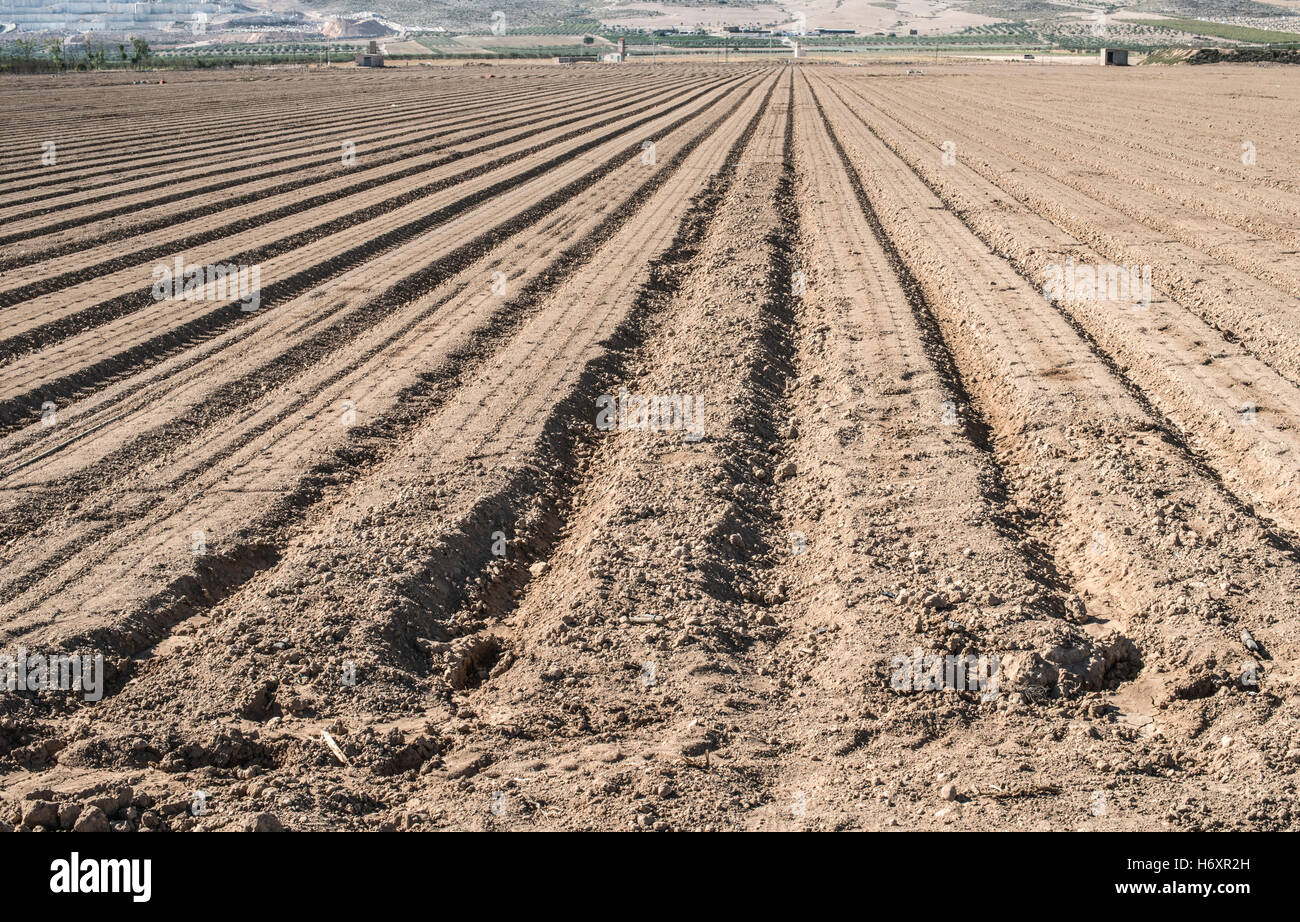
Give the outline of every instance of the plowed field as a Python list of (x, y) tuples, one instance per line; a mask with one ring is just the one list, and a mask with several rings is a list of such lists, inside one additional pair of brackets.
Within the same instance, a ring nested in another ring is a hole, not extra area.
[[(142, 85), (123, 75), (0, 81), (0, 629), (0, 805), (0, 822), (44, 829), (1296, 829), (1300, 557), (1300, 78), (1286, 69), (961, 67), (790, 65), (544, 66), (180, 75)], [(71, 687), (38, 669), (72, 654), (103, 667)]]

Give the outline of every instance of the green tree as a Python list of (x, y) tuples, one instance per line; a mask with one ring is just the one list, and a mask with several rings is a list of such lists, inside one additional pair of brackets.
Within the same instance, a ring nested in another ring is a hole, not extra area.
[(142, 67), (148, 60), (152, 53), (146, 40), (138, 37), (131, 38), (132, 46), (132, 63), (138, 68)]

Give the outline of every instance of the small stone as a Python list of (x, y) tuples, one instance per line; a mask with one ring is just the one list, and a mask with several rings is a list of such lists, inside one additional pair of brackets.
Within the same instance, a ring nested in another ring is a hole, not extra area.
[(61, 829), (70, 829), (74, 828), (76, 822), (82, 811), (81, 805), (76, 803), (66, 803), (59, 806), (58, 817), (58, 823)]
[(251, 822), (249, 827), (252, 832), (280, 832), (284, 831), (281, 823), (273, 814), (267, 813), (260, 813), (255, 816)]
[(540, 577), (547, 570), (547, 563), (544, 561), (539, 561), (529, 566), (529, 571), (532, 577)]
[(949, 783), (944, 785), (940, 791), (940, 796), (943, 801), (955, 801), (957, 798), (957, 787), (953, 784)]
[(22, 825), (32, 829), (37, 826), (52, 827), (58, 824), (59, 806), (49, 801), (41, 800), (24, 802), (22, 813)]
[(485, 753), (466, 751), (448, 756), (443, 763), (448, 777), (452, 779), (472, 777), (491, 762), (491, 758)]
[(108, 818), (102, 809), (97, 806), (91, 805), (83, 809), (73, 827), (74, 832), (109, 832)]
[(118, 800), (114, 795), (112, 797), (102, 797), (96, 798), (88, 802), (87, 806), (94, 806), (101, 810), (107, 816), (111, 816), (118, 810)]

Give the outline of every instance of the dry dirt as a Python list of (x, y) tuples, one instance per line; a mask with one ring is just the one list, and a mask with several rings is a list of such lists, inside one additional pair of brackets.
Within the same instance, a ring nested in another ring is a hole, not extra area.
[[(1295, 693), (1300, 575), (1300, 74), (1274, 68), (1032, 68), (994, 64), (927, 67), (751, 65), (564, 68), (552, 66), (217, 74), (9, 79), (0, 85), (0, 655), (104, 657), (103, 699), (72, 689), (0, 690), (0, 823), (36, 829), (1295, 829), (1300, 713)], [(256, 311), (232, 296), (159, 300), (154, 281), (177, 261), (257, 270)], [(1113, 264), (1150, 273), (1150, 298), (1045, 297), (1059, 268)], [(940, 656), (993, 664), (994, 686), (924, 681)], [(661, 416), (601, 413), (619, 395), (663, 398)]]

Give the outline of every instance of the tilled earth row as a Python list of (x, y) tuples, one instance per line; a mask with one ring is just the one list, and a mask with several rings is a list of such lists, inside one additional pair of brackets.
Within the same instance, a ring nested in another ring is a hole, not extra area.
[[(42, 103), (25, 80), (0, 86), (17, 115), (1, 134), (0, 238), (0, 655), (103, 657), (102, 688), (0, 690), (0, 821), (26, 829), (881, 829), (886, 828), (1291, 829), (1300, 757), (1295, 592), (1300, 583), (1293, 252), (1297, 201), (1281, 139), (1295, 119), (1263, 99), (1300, 99), (1300, 83), (1280, 71), (1149, 71), (1090, 110), (1085, 101), (1121, 78), (1112, 72), (1038, 75), (1005, 66), (928, 68), (926, 78), (811, 65), (566, 70), (529, 66), (373, 75), (272, 73), (239, 80), (198, 74), (148, 88), (89, 77)], [(262, 301), (155, 299), (151, 271), (172, 262), (257, 264)], [(1065, 263), (1148, 267), (1150, 302), (1044, 293)], [(173, 144), (137, 110), (146, 100), (192, 106), (196, 121)], [(33, 130), (57, 141), (57, 163), (41, 161)], [(1238, 135), (1255, 139), (1259, 162), (1245, 164)]]

